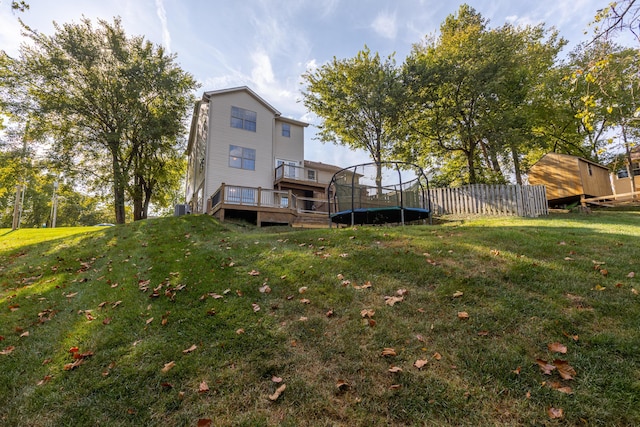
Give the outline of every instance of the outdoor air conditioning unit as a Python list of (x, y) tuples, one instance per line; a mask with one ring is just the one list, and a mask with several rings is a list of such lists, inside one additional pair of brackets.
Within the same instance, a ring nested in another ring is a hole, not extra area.
[(177, 204), (176, 206), (175, 204), (174, 216), (179, 216), (186, 215), (191, 213), (189, 205), (185, 204)]

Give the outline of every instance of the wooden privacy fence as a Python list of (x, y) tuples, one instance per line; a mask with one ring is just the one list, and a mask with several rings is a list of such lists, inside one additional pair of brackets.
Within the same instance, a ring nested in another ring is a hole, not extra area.
[(432, 213), (436, 215), (457, 214), (502, 215), (509, 215), (525, 217), (537, 217), (541, 215), (548, 215), (548, 208), (545, 186), (541, 185), (532, 186), (528, 185), (492, 185), (477, 184), (454, 188), (437, 188), (429, 190)]

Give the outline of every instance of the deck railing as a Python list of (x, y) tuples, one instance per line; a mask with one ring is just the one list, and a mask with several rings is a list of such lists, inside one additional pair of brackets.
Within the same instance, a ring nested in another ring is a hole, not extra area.
[(275, 170), (275, 182), (279, 181), (283, 179), (289, 179), (298, 181), (311, 182), (318, 182), (318, 172), (314, 169), (287, 164), (280, 164)]
[(212, 209), (221, 204), (227, 204), (247, 206), (275, 208), (290, 209), (296, 209), (296, 200), (291, 191), (283, 191), (251, 187), (227, 185), (223, 183), (219, 189), (211, 196), (211, 207)]

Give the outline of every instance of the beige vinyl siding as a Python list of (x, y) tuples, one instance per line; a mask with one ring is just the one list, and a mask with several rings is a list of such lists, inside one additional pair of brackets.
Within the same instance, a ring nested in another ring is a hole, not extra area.
[[(210, 125), (209, 138), (213, 138), (208, 145), (210, 149), (207, 158), (208, 163), (207, 167), (208, 173), (205, 197), (209, 198), (220, 186), (223, 182), (232, 185), (254, 187), (273, 188), (273, 155), (272, 140), (274, 119), (274, 114), (261, 103), (244, 91), (239, 91), (218, 95), (210, 100)], [(229, 167), (229, 149), (230, 145), (238, 146), (255, 150), (256, 154), (255, 165), (255, 170), (249, 170)], [(243, 108), (257, 113), (256, 132), (231, 127), (231, 106)]]
[[(295, 124), (284, 122), (279, 119), (275, 119), (274, 138), (274, 155), (273, 164), (275, 164), (275, 159), (285, 159), (297, 162), (298, 166), (302, 166), (304, 158), (304, 127)], [(290, 127), (290, 137), (286, 137), (282, 136), (282, 123), (288, 123)]]

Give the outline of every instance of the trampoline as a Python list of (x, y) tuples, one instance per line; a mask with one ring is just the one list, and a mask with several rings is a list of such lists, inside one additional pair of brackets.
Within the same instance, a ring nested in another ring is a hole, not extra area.
[(429, 220), (431, 224), (431, 207), (428, 192), (428, 180), (422, 169), (414, 164), (403, 162), (381, 162), (361, 164), (342, 169), (334, 174), (329, 184), (328, 190), (329, 214), (330, 225), (335, 224), (353, 225), (399, 223), (403, 225), (409, 222)]

